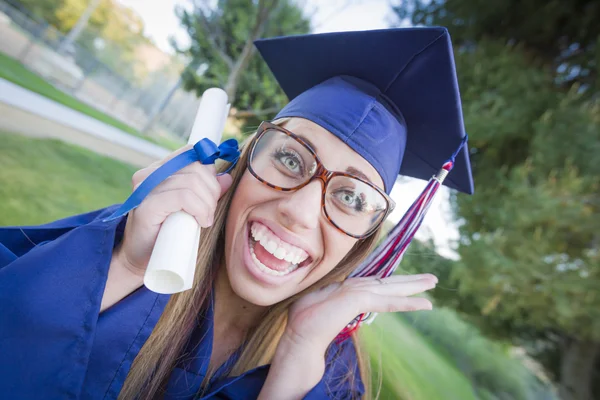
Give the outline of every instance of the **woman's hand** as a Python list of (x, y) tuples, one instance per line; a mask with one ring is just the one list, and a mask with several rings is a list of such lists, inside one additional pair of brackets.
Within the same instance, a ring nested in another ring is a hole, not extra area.
[(422, 274), (420, 275), (395, 275), (383, 279), (372, 277), (350, 278), (341, 283), (332, 284), (320, 290), (308, 294), (300, 299), (290, 307), (284, 339), (304, 349), (309, 348), (319, 351), (323, 354), (329, 345), (348, 323), (352, 321), (358, 315), (369, 312), (391, 312), (425, 310), (432, 310), (432, 304), (428, 299), (419, 297), (408, 297), (435, 288), (438, 279), (432, 274)]
[[(223, 193), (231, 186), (232, 180), (231, 175), (216, 176), (215, 165), (204, 165), (195, 161), (171, 176), (158, 185), (143, 201), (140, 206), (130, 212), (125, 228), (124, 237), (112, 256), (105, 288), (100, 307), (101, 312), (115, 304), (141, 286), (145, 272), (161, 226), (167, 217), (173, 213), (183, 210), (194, 217), (200, 226), (205, 228), (212, 225), (217, 202)], [(185, 146), (164, 159), (136, 172), (131, 179), (135, 190), (149, 175), (166, 162), (181, 153), (191, 148), (191, 146)]]
[[(159, 231), (162, 224), (169, 215), (182, 210), (193, 216), (201, 227), (205, 228), (212, 225), (217, 203), (222, 194), (231, 186), (232, 180), (230, 175), (226, 174), (217, 177), (214, 165), (204, 165), (198, 162), (194, 162), (172, 175), (155, 188), (144, 200), (139, 207), (130, 212), (126, 225), (123, 239), (114, 256), (135, 275), (143, 276), (147, 267)], [(164, 159), (136, 172), (132, 178), (133, 189), (137, 188), (149, 175), (169, 160), (181, 153), (190, 149), (190, 144), (174, 152)]]
[(259, 398), (298, 399), (303, 398), (320, 380), (325, 370), (324, 359), (326, 349), (347, 324), (360, 314), (370, 312), (389, 312), (427, 310), (433, 309), (431, 302), (425, 298), (408, 297), (436, 287), (437, 278), (429, 273), (420, 275), (397, 275), (382, 279), (370, 277), (348, 279), (342, 283), (333, 284), (304, 296), (290, 307), (286, 330), (279, 344), (268, 376)]

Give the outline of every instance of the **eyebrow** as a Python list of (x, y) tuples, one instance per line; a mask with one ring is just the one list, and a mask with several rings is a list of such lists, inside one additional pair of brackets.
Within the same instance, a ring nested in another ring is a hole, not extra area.
[(373, 183), (363, 172), (353, 167), (348, 167), (345, 171), (360, 178), (368, 182)]
[(300, 138), (304, 141), (316, 152), (317, 152), (317, 148), (309, 139), (304, 136), (300, 134), (295, 134), (296, 136)]
[[(346, 172), (353, 175), (358, 177), (370, 183), (373, 183), (369, 177), (361, 171), (359, 169), (352, 167), (348, 167), (345, 172)], [(300, 138), (304, 141), (316, 152), (317, 152), (317, 148), (309, 139), (302, 135), (298, 134), (295, 135)]]

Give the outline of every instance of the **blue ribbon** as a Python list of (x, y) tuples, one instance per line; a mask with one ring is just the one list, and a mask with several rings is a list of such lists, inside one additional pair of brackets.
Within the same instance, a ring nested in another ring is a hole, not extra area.
[(178, 171), (194, 162), (198, 161), (203, 164), (213, 164), (218, 159), (222, 159), (231, 163), (227, 170), (218, 175), (228, 173), (236, 164), (239, 158), (240, 154), (238, 143), (235, 139), (230, 139), (222, 143), (218, 146), (209, 139), (205, 138), (196, 143), (193, 148), (178, 155), (164, 164), (146, 178), (119, 208), (111, 215), (102, 221), (107, 222), (119, 218), (123, 216), (140, 205), (149, 193), (157, 186), (167, 178)]

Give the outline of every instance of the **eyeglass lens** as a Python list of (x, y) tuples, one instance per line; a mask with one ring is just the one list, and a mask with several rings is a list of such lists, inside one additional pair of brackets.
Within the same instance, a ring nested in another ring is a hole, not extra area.
[[(255, 144), (254, 150), (250, 156), (250, 165), (253, 171), (262, 179), (272, 185), (286, 189), (293, 189), (309, 181), (317, 171), (317, 160), (304, 144), (283, 132), (273, 129), (267, 129)], [(387, 201), (379, 192), (369, 185), (355, 178), (335, 174), (329, 181), (325, 193), (325, 212), (334, 224), (344, 231), (352, 235), (360, 236), (366, 234), (379, 224), (386, 214), (387, 208)]]

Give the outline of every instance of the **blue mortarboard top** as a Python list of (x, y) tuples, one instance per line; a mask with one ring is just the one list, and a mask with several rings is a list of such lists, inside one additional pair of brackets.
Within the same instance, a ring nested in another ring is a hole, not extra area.
[[(254, 43), (291, 102), (275, 117), (302, 117), (317, 123), (341, 139), (373, 165), (382, 177), (385, 189), (389, 194), (398, 174), (429, 180), (459, 146), (465, 133), (451, 41), (447, 30), (442, 27), (429, 27), (303, 35), (259, 40)], [(444, 182), (447, 186), (469, 194), (473, 194), (473, 183), (466, 145), (456, 157), (454, 169)]]

